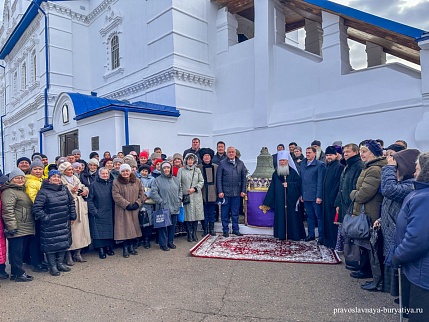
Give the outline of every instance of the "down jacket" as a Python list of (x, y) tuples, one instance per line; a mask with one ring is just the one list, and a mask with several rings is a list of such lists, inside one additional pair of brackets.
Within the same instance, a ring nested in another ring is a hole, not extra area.
[(89, 190), (89, 195), (87, 199), (89, 214), (89, 219), (91, 238), (94, 239), (109, 239), (113, 240), (113, 209), (114, 205), (112, 195), (112, 180), (104, 180), (99, 177), (97, 177), (96, 181), (91, 184)]
[(358, 179), (356, 185), (356, 189), (351, 191), (350, 196), (351, 200), (356, 199), (353, 208), (353, 214), (358, 216), (361, 212), (362, 204), (364, 207), (365, 214), (369, 216), (373, 222), (379, 218), (381, 205), (383, 198), (379, 190), (381, 182), (382, 167), (388, 164), (384, 156), (367, 162)]
[(45, 180), (42, 184), (41, 188), (36, 197), (33, 207), (33, 213), (35, 218), (40, 221), (40, 239), (42, 252), (49, 253), (64, 251), (68, 249), (72, 243), (71, 226), (70, 221), (76, 220), (75, 204), (72, 196), (67, 188), (61, 184), (53, 184)]
[[(182, 194), (188, 194), (187, 190), (191, 188), (191, 187), (195, 189), (194, 193), (190, 194), (190, 203), (184, 205), (185, 221), (193, 221), (204, 220), (204, 213), (202, 193), (202, 189), (204, 184), (204, 180), (200, 169), (195, 164), (191, 166), (186, 166), (179, 169), (177, 177), (182, 187)], [(185, 156), (185, 163), (187, 158)]]
[(382, 169), (381, 186), (381, 192), (384, 196), (381, 209), (381, 226), (383, 238), (383, 255), (387, 256), (393, 242), (396, 229), (396, 225), (397, 217), (401, 208), (401, 206), (405, 198), (414, 188), (413, 183), (414, 179), (408, 179), (401, 182), (397, 180), (396, 171), (396, 167), (392, 165), (387, 165)]
[[(32, 202), (26, 193), (24, 185), (20, 186), (9, 182), (7, 182), (1, 187), (2, 195), (1, 193), (2, 205), (2, 216), (5, 226), (5, 236), (8, 238), (13, 238), (26, 236), (35, 234), (35, 228), (34, 219), (31, 213)], [(17, 233), (12, 236), (6, 232), (17, 229)]]
[(178, 178), (171, 175), (167, 177), (162, 170), (161, 175), (155, 179), (152, 185), (151, 192), (152, 199), (158, 204), (165, 208), (169, 208), (171, 214), (179, 214), (180, 210), (182, 194), (182, 188), (178, 179)]
[(426, 290), (429, 290), (429, 221), (427, 208), (429, 208), (429, 183), (415, 182), (414, 184), (415, 190), (406, 196), (397, 219), (395, 241), (396, 247), (392, 261), (403, 265), (403, 271), (410, 282)]
[(246, 172), (247, 170), (244, 164), (240, 159), (236, 157), (234, 164), (227, 158), (220, 162), (217, 170), (216, 179), (217, 193), (224, 193), (225, 197), (239, 197), (241, 192), (246, 193)]

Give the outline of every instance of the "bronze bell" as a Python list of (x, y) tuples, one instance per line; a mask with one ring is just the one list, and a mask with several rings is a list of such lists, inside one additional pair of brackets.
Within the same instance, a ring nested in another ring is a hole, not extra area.
[(275, 170), (273, 166), (273, 159), (269, 152), (267, 147), (262, 147), (260, 154), (257, 158), (257, 163), (256, 168), (254, 172), (251, 176), (253, 178), (271, 178), (273, 173)]

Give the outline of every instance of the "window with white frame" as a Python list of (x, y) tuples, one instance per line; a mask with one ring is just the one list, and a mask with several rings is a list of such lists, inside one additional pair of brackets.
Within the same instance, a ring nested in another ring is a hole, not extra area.
[(21, 90), (25, 90), (25, 89), (27, 85), (27, 67), (25, 62), (24, 62), (21, 67)]
[(112, 70), (116, 69), (116, 68), (120, 67), (119, 54), (119, 39), (118, 35), (114, 35), (111, 40), (110, 45), (111, 43), (111, 62)]

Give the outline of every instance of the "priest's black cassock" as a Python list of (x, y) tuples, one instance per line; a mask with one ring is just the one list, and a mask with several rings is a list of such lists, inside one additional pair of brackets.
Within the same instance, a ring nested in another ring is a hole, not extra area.
[[(293, 168), (289, 167), (290, 174), (286, 178), (287, 186), (286, 190), (287, 196), (287, 223), (288, 239), (295, 240), (304, 239), (306, 236), (304, 226), (300, 216), (295, 209), (296, 209), (296, 204), (301, 194), (301, 178)], [(285, 189), (283, 186), (284, 176), (278, 176), (277, 171), (272, 174), (272, 180), (263, 203), (264, 205), (268, 206), (272, 209), (274, 209), (274, 237), (284, 240), (286, 239), (285, 206), (284, 200), (285, 194)]]
[(323, 235), (323, 244), (328, 247), (334, 249), (336, 245), (337, 239), (338, 229), (338, 225), (334, 224), (334, 221), (336, 210), (334, 203), (339, 190), (340, 178), (343, 171), (345, 167), (338, 161), (337, 160), (327, 163), (325, 175), (323, 182), (323, 195), (322, 199), (323, 213), (323, 222), (324, 226)]

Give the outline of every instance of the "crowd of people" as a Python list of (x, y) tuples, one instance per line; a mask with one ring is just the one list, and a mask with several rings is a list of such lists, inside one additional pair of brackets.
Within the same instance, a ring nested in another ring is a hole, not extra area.
[[(168, 157), (157, 146), (153, 153), (132, 151), (128, 154), (105, 152), (101, 161), (97, 152), (91, 152), (88, 163), (81, 158), (81, 152), (77, 149), (67, 156), (58, 157), (50, 164), (46, 155), (36, 153), (30, 158), (22, 157), (17, 160), (17, 167), (7, 175), (0, 178), (1, 203), (0, 238), (0, 278), (23, 283), (34, 279), (24, 271), (23, 263), (31, 264), (34, 272), (49, 272), (53, 277), (69, 271), (76, 262), (85, 262), (84, 253), (90, 245), (97, 250), (100, 260), (113, 255), (115, 245), (121, 245), (124, 259), (137, 254), (137, 247), (150, 248), (155, 230), (155, 239), (162, 252), (177, 248), (174, 243), (176, 224), (183, 221), (189, 243), (198, 241), (197, 228), (200, 221), (204, 235), (215, 235), (214, 224), (220, 215), (223, 237), (230, 237), (229, 223), (231, 218), (233, 236), (241, 236), (238, 223), (241, 203), (246, 194), (248, 172), (237, 149), (219, 141), (215, 151), (210, 148), (201, 148), (199, 138), (193, 138), (191, 148)], [(289, 144), (289, 151), (280, 143), (273, 157), (274, 172), (263, 204), (274, 210), (274, 237), (284, 240), (302, 240), (340, 251), (351, 242), (359, 246), (360, 259), (356, 264), (346, 263), (352, 278), (374, 278), (361, 286), (367, 291), (386, 291), (398, 297), (398, 267), (402, 267), (403, 300), (406, 307), (427, 309), (421, 314), (410, 314), (410, 320), (429, 316), (429, 308), (429, 220), (425, 210), (429, 208), (429, 154), (408, 148), (405, 141), (399, 140), (385, 148), (382, 140), (365, 140), (358, 145), (353, 143), (344, 145), (339, 140), (322, 151), (320, 140), (315, 140), (304, 150), (294, 142)], [(380, 242), (375, 247), (367, 240), (351, 240), (345, 235), (341, 224), (346, 216), (359, 216), (362, 212), (366, 215)], [(154, 213), (168, 211), (169, 225), (154, 229)], [(6, 238), (8, 242), (10, 274), (6, 273)], [(378, 271), (374, 265), (373, 257), (379, 262)], [(307, 221), (308, 233), (304, 230)]]

